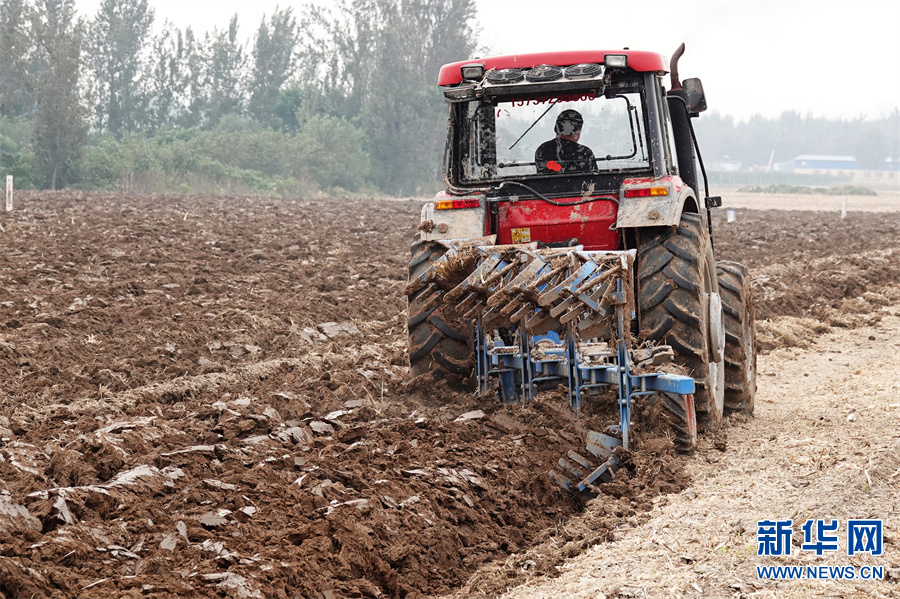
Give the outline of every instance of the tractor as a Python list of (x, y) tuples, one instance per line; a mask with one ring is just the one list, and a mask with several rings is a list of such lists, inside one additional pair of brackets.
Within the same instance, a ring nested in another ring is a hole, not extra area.
[(668, 65), (660, 54), (641, 51), (578, 51), (509, 55), (446, 64), (437, 79), (450, 112), (442, 172), (445, 189), (423, 207), (409, 265), (408, 304), (410, 374), (455, 385), (477, 385), (482, 393), (495, 388), (504, 402), (532, 399), (543, 390), (564, 388), (575, 411), (606, 387), (617, 397), (619, 423), (588, 435), (587, 448), (593, 459), (571, 451), (549, 475), (567, 489), (582, 492), (611, 477), (619, 464), (620, 447), (630, 450), (633, 401), (654, 402), (668, 423), (676, 451), (689, 455), (696, 447), (698, 430), (718, 428), (727, 412), (754, 412), (756, 358), (753, 307), (748, 271), (742, 264), (715, 260), (710, 211), (723, 203), (711, 194), (692, 122), (707, 106), (700, 79), (678, 79), (678, 62), (685, 49), (682, 43)]

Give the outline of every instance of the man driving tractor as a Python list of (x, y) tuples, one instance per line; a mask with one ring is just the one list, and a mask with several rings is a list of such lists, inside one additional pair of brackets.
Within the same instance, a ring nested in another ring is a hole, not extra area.
[(578, 143), (580, 138), (583, 124), (583, 118), (579, 112), (570, 108), (559, 113), (554, 130), (557, 137), (540, 145), (535, 152), (535, 160), (538, 174), (547, 174), (553, 172), (587, 172), (596, 170), (596, 163), (594, 155), (590, 148)]

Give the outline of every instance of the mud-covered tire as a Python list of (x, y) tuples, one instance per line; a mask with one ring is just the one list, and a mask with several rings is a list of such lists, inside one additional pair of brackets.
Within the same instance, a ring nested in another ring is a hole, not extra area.
[(696, 418), (700, 429), (717, 428), (721, 423), (724, 405), (724, 355), (714, 359), (710, 327), (710, 295), (718, 293), (715, 267), (709, 235), (699, 214), (684, 213), (678, 227), (657, 230), (638, 246), (637, 289), (641, 339), (671, 346), (676, 354), (676, 362), (687, 369), (696, 382), (695, 400)]
[[(466, 387), (471, 379), (474, 363), (470, 327), (458, 319), (446, 314), (440, 307), (431, 309), (422, 306), (421, 291), (408, 297), (408, 344), (410, 372), (413, 377), (430, 373), (435, 380), (446, 381), (455, 387)], [(412, 244), (409, 271), (409, 280), (419, 278), (445, 251), (445, 247), (434, 241), (417, 241)]]
[(676, 393), (657, 393), (652, 395), (647, 403), (648, 410), (646, 413), (652, 423), (664, 422), (671, 432), (673, 437), (672, 442), (676, 452), (685, 455), (691, 455), (697, 446), (697, 412), (694, 407), (694, 397), (690, 395), (680, 395)]
[(726, 339), (725, 352), (725, 390), (724, 403), (726, 413), (741, 412), (753, 415), (756, 391), (756, 355), (754, 310), (748, 269), (743, 265), (735, 262), (719, 261), (717, 265), (717, 277), (722, 304)]

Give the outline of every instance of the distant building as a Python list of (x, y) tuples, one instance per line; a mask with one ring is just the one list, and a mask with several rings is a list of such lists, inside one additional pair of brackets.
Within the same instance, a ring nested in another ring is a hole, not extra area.
[(897, 180), (900, 176), (900, 161), (894, 160), (890, 158), (886, 158), (884, 162), (875, 170), (871, 170), (859, 171), (854, 178), (860, 182), (867, 182), (871, 183)]
[(896, 172), (900, 172), (900, 162), (889, 157), (885, 159), (883, 165), (879, 169), (879, 170)]
[(709, 169), (710, 171), (721, 172), (738, 172), (742, 170), (742, 162), (740, 161), (728, 160), (726, 159), (710, 164)]
[(900, 162), (889, 157), (876, 169), (860, 169), (854, 156), (802, 155), (794, 158), (794, 172), (801, 174), (822, 174), (848, 177), (857, 181), (871, 181), (896, 179), (900, 170)]
[(858, 170), (857, 162), (855, 157), (851, 156), (809, 155), (802, 155), (794, 158), (794, 172), (801, 174), (822, 174), (845, 175), (852, 176), (853, 172)]

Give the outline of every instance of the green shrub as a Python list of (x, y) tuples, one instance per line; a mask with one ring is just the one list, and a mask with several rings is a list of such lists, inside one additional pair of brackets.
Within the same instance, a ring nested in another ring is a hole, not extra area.
[(212, 129), (165, 129), (148, 138), (137, 135), (127, 135), (118, 140), (110, 135), (94, 135), (86, 149), (81, 167), (82, 184), (88, 188), (160, 191), (175, 189), (212, 192), (305, 193), (318, 189), (342, 188), (353, 191), (365, 185), (369, 170), (369, 157), (365, 150), (363, 132), (345, 120), (327, 116), (317, 116), (307, 121), (296, 137), (236, 116), (226, 116)]
[(838, 187), (828, 187), (824, 188), (781, 184), (775, 184), (773, 185), (752, 185), (740, 187), (737, 192), (752, 193), (785, 194), (851, 195), (860, 196), (877, 196), (876, 192), (868, 188), (857, 186), (846, 185)]
[(30, 123), (16, 119), (4, 118), (0, 120), (0, 175), (5, 186), (5, 176), (10, 175), (14, 176), (16, 188), (29, 188), (33, 186), (33, 171), (34, 155), (28, 142), (31, 136), (30, 131)]
[(326, 115), (316, 115), (306, 121), (295, 140), (294, 164), (293, 173), (298, 176), (306, 176), (323, 188), (341, 188), (352, 191), (357, 190), (363, 186), (369, 175), (371, 160), (365, 149), (365, 135), (363, 131), (344, 119)]

